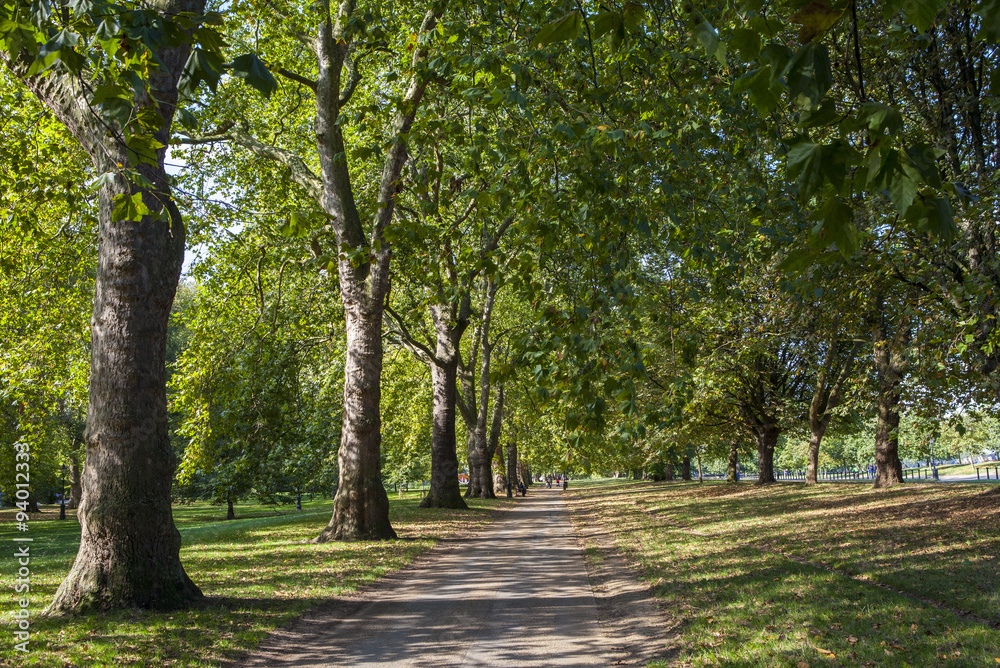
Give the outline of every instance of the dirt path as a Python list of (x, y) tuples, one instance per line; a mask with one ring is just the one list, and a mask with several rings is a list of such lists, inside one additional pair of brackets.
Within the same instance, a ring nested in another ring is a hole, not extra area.
[[(559, 491), (541, 489), (518, 501), (516, 507), (474, 536), (437, 547), (429, 557), (393, 577), (376, 590), (306, 617), (290, 628), (277, 633), (250, 659), (246, 666), (520, 666), (591, 666), (634, 665), (627, 644), (618, 634), (619, 623), (603, 626), (581, 550)], [(649, 607), (635, 610), (634, 614), (645, 614)]]

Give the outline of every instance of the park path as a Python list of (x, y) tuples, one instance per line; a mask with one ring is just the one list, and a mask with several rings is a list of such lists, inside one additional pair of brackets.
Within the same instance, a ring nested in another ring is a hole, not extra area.
[(599, 625), (597, 607), (583, 558), (559, 490), (536, 490), (476, 535), (433, 550), (430, 558), (404, 572), (397, 581), (348, 614), (317, 615), (280, 634), (249, 659), (248, 666), (368, 667), (467, 666), (609, 666), (617, 660), (613, 639), (606, 637)]

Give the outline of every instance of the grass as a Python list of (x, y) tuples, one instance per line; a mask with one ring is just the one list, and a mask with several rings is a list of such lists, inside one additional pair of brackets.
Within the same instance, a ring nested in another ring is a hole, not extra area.
[(624, 487), (570, 492), (576, 521), (601, 523), (627, 555), (642, 568), (665, 608), (679, 626), (663, 666), (983, 666), (1000, 664), (1000, 522), (1000, 490), (985, 491), (978, 485), (908, 485), (880, 492), (855, 484), (783, 484), (764, 487), (718, 483), (639, 483)]
[[(390, 495), (390, 517), (401, 540), (373, 542), (310, 544), (304, 542), (316, 536), (329, 519), (333, 503), (328, 500), (305, 502), (301, 513), (287, 507), (237, 505), (237, 520), (223, 521), (226, 508), (201, 504), (175, 506), (174, 517), (183, 539), (181, 557), (187, 572), (206, 594), (205, 604), (185, 611), (163, 612), (132, 610), (107, 615), (43, 620), (39, 615), (72, 565), (79, 542), (80, 527), (74, 518), (58, 521), (58, 507), (47, 507), (30, 521), (31, 546), (31, 635), (28, 655), (13, 650), (12, 597), (8, 597), (2, 620), (6, 640), (0, 647), (0, 665), (42, 667), (97, 666), (212, 666), (238, 659), (258, 645), (271, 630), (287, 624), (318, 602), (349, 593), (408, 563), (434, 545), (442, 537), (487, 521), (490, 509), (506, 502), (470, 500), (471, 512), (418, 509), (418, 493), (399, 500), (395, 494)], [(3, 544), (13, 553), (12, 510), (1, 511)], [(4, 578), (13, 579), (16, 567), (11, 557), (0, 560)]]

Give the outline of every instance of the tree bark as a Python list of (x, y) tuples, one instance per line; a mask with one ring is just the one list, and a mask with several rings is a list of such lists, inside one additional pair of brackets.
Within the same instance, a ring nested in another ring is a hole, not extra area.
[(738, 453), (739, 441), (735, 440), (730, 444), (727, 472), (727, 482), (738, 482)]
[[(153, 99), (141, 93), (134, 101), (137, 108), (151, 111), (157, 125), (151, 136), (162, 145), (145, 163), (136, 160), (92, 110), (76, 79), (59, 73), (27, 78), (17, 62), (7, 64), (72, 132), (100, 171), (117, 173), (99, 192), (99, 241), (95, 299), (91, 324), (91, 376), (85, 435), (86, 457), (77, 516), (81, 525), (81, 541), (74, 564), (44, 614), (53, 615), (130, 608), (176, 608), (201, 597), (201, 592), (185, 573), (179, 558), (180, 536), (172, 520), (170, 491), (175, 462), (168, 435), (165, 382), (166, 328), (183, 261), (185, 232), (180, 214), (173, 202), (163, 162), (177, 100), (177, 83), (191, 47), (181, 44), (159, 49), (158, 56), (163, 65), (149, 75)], [(152, 213), (137, 220), (112, 220), (116, 197), (129, 197), (138, 193)], [(203, 14), (203, 0), (173, 0), (152, 3), (168, 18), (181, 12)], [(139, 187), (116, 172), (123, 164), (139, 173), (152, 185)]]
[(82, 495), (81, 467), (75, 461), (70, 463), (70, 492), (67, 507), (69, 509), (78, 509)]
[(776, 424), (763, 424), (756, 432), (758, 459), (758, 469), (759, 473), (757, 484), (762, 485), (776, 482), (774, 471), (774, 452), (780, 431)]
[(234, 520), (235, 518), (234, 505), (232, 497), (229, 495), (227, 495), (227, 511), (226, 520)]
[[(467, 496), (474, 498), (496, 498), (493, 490), (492, 455), (490, 448), (491, 435), (488, 431), (488, 421), (490, 417), (490, 395), (491, 391), (490, 372), (493, 348), (489, 339), (491, 321), (498, 285), (490, 279), (487, 283), (486, 296), (477, 338), (480, 350), (479, 391), (478, 402), (467, 404), (468, 419), (467, 426), (470, 432), (468, 445), (469, 449), (468, 457), (470, 472), (470, 483)], [(468, 383), (464, 389), (467, 400), (476, 401), (475, 392), (471, 388), (473, 375), (468, 371), (463, 377), (463, 382)], [(499, 412), (495, 406), (493, 422), (498, 433), (497, 419), (502, 411), (502, 404)]]
[(671, 459), (664, 463), (664, 479), (667, 481), (675, 481), (675, 470), (674, 461)]
[(331, 521), (314, 541), (381, 539), (396, 538), (388, 517), (388, 496), (382, 483), (380, 457), (381, 435), (380, 399), (381, 395), (383, 290), (375, 300), (356, 297), (367, 287), (352, 280), (353, 269), (348, 259), (341, 259), (341, 296), (345, 304), (345, 322), (347, 335), (342, 437), (338, 454), (339, 480)]
[(467, 462), (469, 470), (469, 483), (466, 489), (465, 498), (481, 498), (482, 494), (481, 487), (482, 482), (481, 469), (481, 464), (479, 460), (480, 453), (476, 447), (476, 439), (474, 429), (466, 428), (466, 450)]
[(512, 441), (508, 443), (507, 452), (507, 477), (508, 481), (507, 492), (507, 497), (512, 499), (513, 493), (513, 489), (516, 485), (517, 481), (517, 447), (516, 442)]
[(691, 481), (692, 478), (691, 473), (691, 460), (689, 456), (684, 456), (682, 460), (682, 480), (687, 481)]
[(532, 482), (531, 469), (525, 462), (518, 460), (517, 469), (518, 467), (518, 479), (526, 488), (531, 486)]
[(456, 444), (456, 404), (458, 353), (456, 344), (465, 328), (453, 326), (449, 323), (448, 311), (439, 307), (431, 308), (437, 332), (437, 346), (435, 360), (430, 363), (433, 388), (433, 428), (431, 450), (431, 478), (429, 492), (419, 506), (424, 507), (466, 509), (467, 505), (463, 499), (458, 479), (458, 464)]
[(876, 368), (877, 398), (877, 422), (875, 444), (875, 457), (876, 475), (873, 488), (887, 488), (904, 482), (901, 463), (898, 453), (898, 433), (900, 418), (898, 407), (901, 397), (901, 386), (906, 367), (906, 362), (903, 349), (910, 339), (911, 331), (908, 323), (903, 322), (894, 336), (889, 335), (883, 305), (880, 300), (876, 323), (873, 330), (874, 358)]
[(419, 506), (427, 508), (456, 508), (463, 509), (468, 507), (463, 499), (458, 477), (458, 464), (455, 435), (455, 375), (456, 365), (443, 366), (432, 363), (431, 370), (434, 395), (433, 414), (433, 429), (431, 449), (431, 473), (430, 490)]

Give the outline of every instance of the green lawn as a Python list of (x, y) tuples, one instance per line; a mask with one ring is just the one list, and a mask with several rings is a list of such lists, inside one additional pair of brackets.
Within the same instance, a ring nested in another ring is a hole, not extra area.
[[(471, 512), (417, 509), (418, 494), (401, 500), (391, 494), (391, 520), (401, 540), (377, 542), (310, 544), (304, 542), (316, 536), (329, 519), (333, 503), (325, 499), (304, 503), (301, 514), (288, 506), (237, 505), (237, 520), (224, 521), (225, 508), (203, 504), (174, 506), (175, 521), (183, 537), (182, 560), (188, 573), (208, 597), (203, 605), (195, 609), (165, 613), (134, 610), (109, 615), (70, 619), (43, 619), (38, 616), (71, 566), (79, 543), (79, 526), (74, 517), (59, 522), (57, 507), (45, 507), (42, 516), (33, 516), (28, 534), (13, 531), (11, 510), (0, 511), (1, 541), (12, 554), (14, 534), (32, 536), (31, 651), (26, 655), (14, 651), (11, 640), (13, 599), (8, 593), (3, 615), (4, 644), (0, 645), (0, 666), (210, 666), (239, 657), (258, 644), (272, 629), (284, 625), (321, 600), (345, 594), (409, 563), (446, 535), (487, 521), (490, 509), (507, 502), (471, 500)], [(1, 559), (5, 582), (13, 581), (15, 567), (12, 558)]]
[(973, 485), (906, 485), (890, 491), (874, 491), (857, 484), (785, 484), (760, 487), (719, 483), (640, 483), (624, 488), (571, 491), (575, 521), (600, 522), (644, 572), (678, 627), (670, 648), (670, 666), (984, 666), (1000, 664), (1000, 490)]

